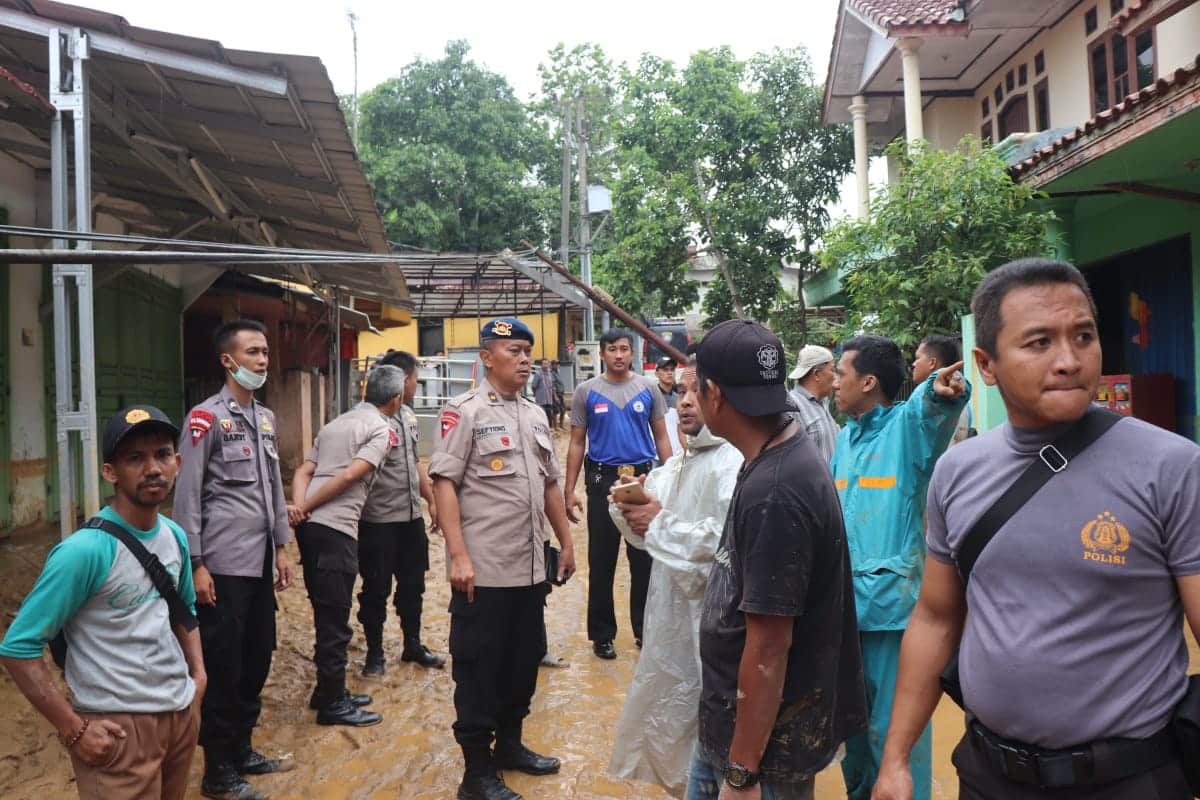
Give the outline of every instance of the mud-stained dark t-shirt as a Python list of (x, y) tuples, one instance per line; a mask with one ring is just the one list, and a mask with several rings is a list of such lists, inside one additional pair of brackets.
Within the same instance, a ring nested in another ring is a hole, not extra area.
[(806, 780), (831, 762), (841, 741), (866, 729), (867, 710), (848, 550), (838, 497), (828, 467), (807, 436), (795, 435), (747, 464), (738, 480), (706, 591), (700, 633), (703, 685), (699, 713), (701, 745), (709, 762), (726, 764), (737, 710), (739, 669), (746, 640), (745, 614), (793, 617), (793, 638), (788, 655), (782, 703), (758, 771), (763, 778), (783, 784)]

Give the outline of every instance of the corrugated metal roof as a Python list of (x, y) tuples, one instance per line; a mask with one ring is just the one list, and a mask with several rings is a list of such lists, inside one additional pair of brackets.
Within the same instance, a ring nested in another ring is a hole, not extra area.
[(544, 309), (551, 310), (565, 303), (583, 307), (587, 298), (539, 261), (506, 252), (502, 254), (403, 254), (403, 267), (413, 304), (413, 316), (420, 318), (439, 318), (459, 316), (536, 313)]
[[(95, 51), (88, 64), (95, 102), (93, 132), (93, 190), (98, 210), (124, 220), (133, 232), (164, 236), (203, 220), (190, 238), (224, 241), (235, 240), (234, 226), (141, 157), (128, 138), (105, 123), (101, 107), (105, 102), (125, 118), (141, 147), (148, 141), (180, 166), (186, 180), (192, 168), (190, 160), (238, 199), (229, 215), (241, 222), (243, 240), (252, 231), (265, 240), (259, 221), (267, 224), (282, 244), (307, 248), (390, 252), (384, 225), (350, 137), (336, 94), (321, 60), (316, 57), (225, 49), (219, 42), (132, 26), (120, 16), (45, 0), (0, 0), (0, 7), (56, 22), (224, 64), (286, 77), (290, 95), (282, 97)], [(35, 168), (49, 167), (49, 120), (34, 98), (17, 96), (0, 118), (0, 148)], [(46, 39), (42, 36), (0, 28), (0, 63), (11, 76), (49, 97)], [(375, 266), (310, 267), (351, 290), (386, 302), (405, 303), (408, 296), (398, 269)], [(6, 100), (20, 93), (9, 79)]]

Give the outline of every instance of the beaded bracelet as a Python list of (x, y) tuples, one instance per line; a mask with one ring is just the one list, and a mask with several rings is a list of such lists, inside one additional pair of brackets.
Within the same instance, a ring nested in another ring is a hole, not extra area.
[(88, 728), (90, 720), (85, 718), (81, 727), (69, 740), (64, 741), (65, 748), (69, 750), (71, 748), (80, 740)]

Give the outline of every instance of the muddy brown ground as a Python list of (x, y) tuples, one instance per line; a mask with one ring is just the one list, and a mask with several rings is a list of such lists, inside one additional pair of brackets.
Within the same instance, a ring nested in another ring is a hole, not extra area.
[[(299, 766), (289, 773), (252, 779), (277, 800), (321, 799), (426, 800), (453, 798), (463, 764), (451, 732), (453, 683), (449, 671), (429, 671), (398, 661), (401, 639), (398, 623), (390, 617), (384, 635), (390, 661), (383, 681), (363, 681), (357, 674), (366, 650), (357, 623), (350, 649), (352, 690), (371, 692), (384, 721), (367, 730), (317, 726), (306, 702), (313, 685), (311, 612), (300, 577), (296, 585), (279, 595), (278, 647), (263, 698), (264, 711), (254, 739), (257, 747), (270, 755), (292, 757)], [(580, 572), (568, 585), (552, 592), (546, 617), (552, 651), (571, 663), (568, 669), (542, 669), (531, 715), (526, 722), (526, 740), (534, 749), (561, 757), (564, 766), (560, 775), (538, 778), (508, 773), (509, 785), (530, 800), (622, 798), (653, 800), (669, 797), (653, 786), (609, 779), (605, 773), (613, 735), (637, 655), (628, 625), (628, 570), (622, 556), (617, 576), (618, 660), (604, 662), (592, 656), (584, 627), (586, 604), (586, 528), (575, 525)], [(74, 796), (70, 764), (52, 729), (21, 696), (6, 673), (0, 670), (0, 798), (44, 800)], [(58, 535), (49, 525), (20, 530), (0, 546), (0, 629), (6, 629)], [(957, 782), (948, 758), (963, 729), (961, 715), (949, 700), (943, 702), (934, 720), (934, 798), (948, 800), (957, 796)], [(431, 569), (426, 596), (424, 639), (431, 648), (446, 653), (449, 593), (440, 538), (431, 543)], [(840, 771), (835, 766), (818, 777), (816, 798), (826, 800), (845, 797)], [(200, 798), (201, 758), (198, 750), (188, 799)], [(1193, 671), (1200, 666), (1200, 652), (1190, 638)], [(293, 545), (288, 550), (294, 563), (298, 557)]]

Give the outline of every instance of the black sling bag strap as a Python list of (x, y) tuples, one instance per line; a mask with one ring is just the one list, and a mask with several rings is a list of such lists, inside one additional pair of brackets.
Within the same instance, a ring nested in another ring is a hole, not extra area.
[[(173, 578), (155, 554), (149, 552), (139, 540), (122, 527), (99, 516), (95, 516), (84, 523), (83, 528), (99, 529), (111, 535), (120, 541), (145, 569), (159, 595), (167, 602), (171, 624), (178, 624), (188, 631), (196, 630), (199, 622), (179, 595)], [(51, 654), (56, 664), (62, 669), (65, 665), (67, 646), (64, 634), (60, 631), (50, 643)]]
[[(1037, 457), (978, 520), (969, 531), (959, 547), (956, 560), (965, 592), (974, 565), (985, 548), (1003, 526), (1053, 477), (1067, 468), (1070, 462), (1085, 450), (1120, 420), (1122, 416), (1106, 409), (1092, 407), (1080, 420), (1051, 443), (1041, 448)], [(956, 653), (941, 676), (942, 688), (960, 707), (964, 708)]]

